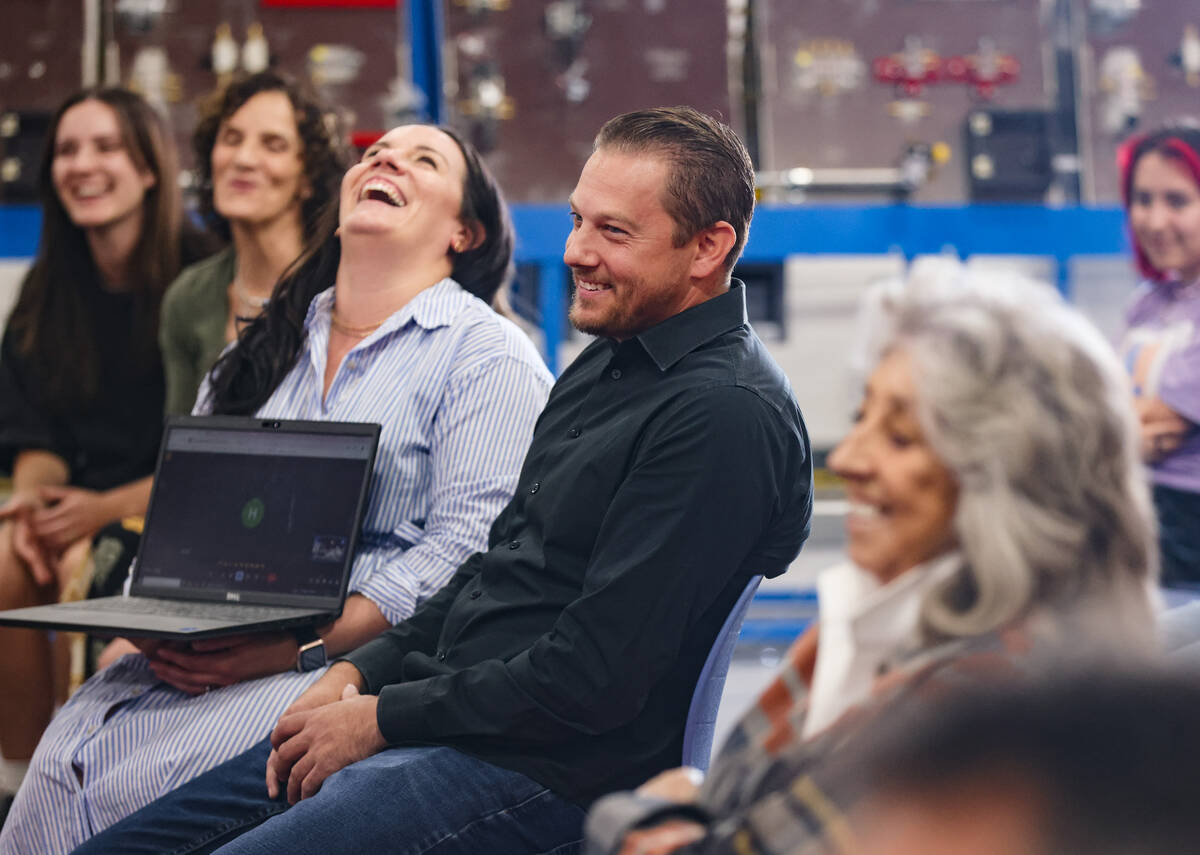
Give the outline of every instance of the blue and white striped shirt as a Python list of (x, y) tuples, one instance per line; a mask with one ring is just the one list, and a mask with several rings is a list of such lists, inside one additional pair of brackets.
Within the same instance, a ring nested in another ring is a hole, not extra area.
[[(315, 297), (306, 320), (306, 339), (297, 363), (259, 413), (261, 417), (379, 422), (383, 429), (364, 527), (349, 589), (369, 597), (392, 623), (399, 622), (446, 582), (460, 563), (485, 544), (489, 526), (515, 488), (520, 467), (552, 379), (527, 336), (449, 278), (424, 291), (347, 354), (322, 401), (333, 288)], [(95, 833), (211, 767), (239, 753), (268, 734), (279, 714), (323, 672), (281, 673), (191, 697), (156, 680), (143, 656), (130, 654), (86, 682), (55, 717), (39, 745), (0, 838), (0, 853), (66, 853)], [(196, 411), (207, 410), (207, 384), (201, 390)]]

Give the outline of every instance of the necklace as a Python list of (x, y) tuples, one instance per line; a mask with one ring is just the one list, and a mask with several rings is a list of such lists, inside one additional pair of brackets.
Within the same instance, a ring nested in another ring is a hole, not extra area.
[(235, 294), (240, 301), (247, 306), (261, 311), (270, 301), (270, 297), (258, 297), (249, 293), (241, 284), (235, 280), (233, 284)]
[(352, 326), (345, 323), (339, 319), (335, 309), (331, 312), (330, 319), (332, 328), (344, 334), (359, 337), (364, 337), (375, 331), (382, 325), (383, 321), (377, 322), (363, 326)]

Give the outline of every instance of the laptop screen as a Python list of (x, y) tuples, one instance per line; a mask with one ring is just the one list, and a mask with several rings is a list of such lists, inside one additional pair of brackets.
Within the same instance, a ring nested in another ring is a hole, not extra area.
[(155, 480), (154, 493), (138, 559), (137, 584), (142, 594), (179, 595), (182, 591), (224, 593), (221, 599), (241, 599), (239, 591), (251, 602), (291, 601), (292, 597), (340, 598), (356, 533), (358, 514), (374, 453), (375, 437), (360, 430), (353, 433), (295, 431), (296, 422), (283, 422), (283, 428), (218, 429), (195, 425), (201, 420), (189, 419), (189, 426), (169, 425)]

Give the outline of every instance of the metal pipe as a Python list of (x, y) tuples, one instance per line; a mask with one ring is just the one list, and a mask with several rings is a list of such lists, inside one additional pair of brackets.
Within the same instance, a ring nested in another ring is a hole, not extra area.
[(916, 185), (905, 171), (898, 167), (826, 168), (795, 167), (789, 170), (761, 172), (757, 173), (757, 185), (763, 189), (797, 190), (810, 193), (831, 192), (880, 192), (892, 194), (907, 194), (913, 191)]
[(83, 25), (81, 59), (81, 85), (86, 88), (95, 86), (99, 80), (99, 64), (101, 4), (102, 0), (82, 0)]

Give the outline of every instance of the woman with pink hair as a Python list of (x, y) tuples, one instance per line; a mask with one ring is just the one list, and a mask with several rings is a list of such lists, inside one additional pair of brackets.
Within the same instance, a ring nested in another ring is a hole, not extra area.
[(1171, 125), (1128, 141), (1121, 150), (1122, 190), (1138, 266), (1145, 279), (1126, 313), (1127, 326), (1120, 349), (1132, 380), (1137, 410), (1141, 421), (1141, 453), (1149, 469), (1159, 521), (1164, 584), (1200, 583), (1200, 432), (1195, 428), (1200, 420), (1200, 126)]

